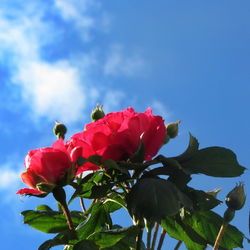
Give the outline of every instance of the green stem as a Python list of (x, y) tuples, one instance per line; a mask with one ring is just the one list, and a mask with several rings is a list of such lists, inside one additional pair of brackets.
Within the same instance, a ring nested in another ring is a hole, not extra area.
[(61, 204), (63, 212), (66, 218), (68, 225), (68, 226), (70, 230), (74, 230), (75, 229), (71, 218), (70, 212), (68, 208), (67, 204)]
[(183, 241), (179, 240), (176, 245), (174, 249), (174, 250), (178, 250), (182, 243), (182, 242)]
[(159, 226), (159, 225), (160, 224), (156, 223), (155, 229), (152, 242), (151, 249), (154, 250), (155, 245), (157, 237)]
[(141, 245), (143, 233), (143, 227), (139, 225), (138, 228), (139, 226), (139, 231), (137, 236), (136, 239), (136, 250), (141, 250)]
[(63, 188), (62, 187), (58, 187), (53, 190), (53, 195), (56, 200), (60, 203), (61, 207), (67, 221), (69, 229), (72, 230), (74, 230), (74, 228), (70, 213), (70, 212), (67, 205), (66, 198), (66, 194)]
[(164, 240), (166, 233), (165, 229), (163, 229), (160, 237), (158, 245), (157, 250), (161, 250)]
[(86, 211), (86, 210), (83, 199), (84, 198), (80, 197), (80, 202), (81, 208), (84, 214)]
[(228, 225), (228, 223), (223, 223), (221, 226), (221, 227), (218, 234), (214, 245), (213, 250), (218, 250), (220, 242), (221, 242), (223, 235), (225, 232)]

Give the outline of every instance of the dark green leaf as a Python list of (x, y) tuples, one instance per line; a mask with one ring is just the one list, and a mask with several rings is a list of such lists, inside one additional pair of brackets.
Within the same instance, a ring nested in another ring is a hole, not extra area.
[(115, 229), (99, 232), (97, 232), (89, 236), (88, 240), (89, 239), (93, 241), (99, 246), (102, 248), (107, 247), (113, 246), (114, 245), (123, 238), (127, 236), (133, 236), (137, 235), (138, 228), (135, 226), (130, 226), (132, 227)]
[(52, 239), (46, 241), (40, 246), (38, 250), (48, 250), (53, 247), (56, 246), (60, 245), (64, 245), (69, 244), (70, 241), (76, 240), (76, 233), (73, 231), (67, 230), (62, 233), (60, 233), (55, 237)]
[(214, 196), (209, 194), (205, 192), (200, 190), (196, 190), (191, 188), (189, 188), (189, 190), (187, 193), (188, 197), (193, 201), (194, 209), (199, 210), (209, 210), (213, 208), (222, 203), (221, 201), (217, 200)]
[(192, 173), (202, 173), (210, 176), (219, 177), (233, 177), (240, 176), (244, 172), (245, 168), (239, 165), (235, 154), (230, 150), (225, 148), (219, 147), (209, 147), (198, 151), (190, 158), (184, 162), (182, 162), (182, 167), (188, 170)]
[(99, 155), (93, 155), (91, 156), (87, 159), (87, 160), (92, 163), (97, 165), (101, 165), (102, 163), (102, 157)]
[(105, 169), (111, 169), (109, 168), (114, 169), (118, 169), (119, 171), (119, 166), (118, 165), (114, 160), (110, 159), (107, 159), (104, 161), (104, 165)]
[(184, 242), (188, 250), (201, 250), (205, 249), (206, 245), (206, 241), (194, 231), (191, 227), (187, 226), (185, 227), (177, 222), (177, 220), (170, 217), (166, 217), (163, 221), (162, 219), (161, 225), (171, 237)]
[(76, 162), (78, 166), (82, 166), (83, 164), (87, 162), (87, 159), (83, 157), (79, 157), (79, 159), (78, 157)]
[(91, 189), (90, 191), (83, 195), (82, 196), (82, 197), (90, 199), (97, 199), (105, 197), (110, 189), (112, 188), (113, 184), (106, 184), (104, 185), (99, 185), (101, 186), (94, 185)]
[[(198, 234), (207, 241), (208, 244), (213, 245), (215, 241), (220, 228), (223, 222), (223, 218), (217, 214), (211, 211), (206, 211), (202, 212), (196, 213), (189, 218), (184, 219), (184, 223), (188, 225)], [(227, 229), (224, 235), (220, 244), (221, 247), (225, 249), (231, 249), (239, 247), (242, 248), (243, 238), (244, 240), (244, 235), (235, 227), (231, 225), (228, 225)]]
[(89, 240), (85, 240), (87, 239), (83, 240), (74, 245), (75, 246), (71, 249), (76, 250), (98, 250), (99, 248), (93, 241)]
[[(107, 247), (101, 249), (103, 250), (131, 250), (136, 248), (136, 238), (137, 234), (131, 234), (126, 236), (120, 240), (114, 245), (110, 247)], [(113, 229), (118, 228), (116, 229), (121, 229), (122, 227), (118, 225), (115, 225), (114, 224)], [(142, 242), (141, 246), (141, 250), (146, 250), (144, 243)]]
[(199, 143), (197, 139), (193, 136), (191, 135), (193, 134), (189, 133), (190, 138), (189, 139), (189, 143), (188, 147), (185, 152), (180, 155), (176, 157), (174, 157), (178, 162), (182, 162), (188, 160), (193, 154), (197, 152), (199, 147)]
[(177, 214), (180, 208), (182, 203), (189, 206), (191, 202), (185, 195), (181, 193), (175, 185), (169, 181), (158, 178), (145, 178), (138, 181), (133, 187), (127, 198), (128, 209), (131, 215), (134, 215), (139, 218), (145, 218), (151, 221), (155, 221), (159, 222), (167, 216)]
[(91, 212), (86, 220), (79, 225), (76, 229), (78, 237), (81, 240), (86, 239), (89, 235), (95, 232), (99, 232), (103, 230), (110, 229), (112, 225), (112, 221), (110, 216), (108, 212), (105, 209), (102, 202), (98, 202), (92, 207)]
[[(61, 232), (67, 230), (68, 227), (67, 222), (63, 213), (62, 212), (50, 211), (38, 211), (26, 210), (21, 213), (24, 217), (24, 223), (29, 225), (34, 228), (40, 231), (47, 233), (56, 233)], [(72, 221), (75, 227), (76, 226), (83, 220), (83, 218), (78, 211), (76, 212), (72, 211), (71, 213)]]
[[(102, 171), (96, 171), (93, 173), (89, 174), (82, 179), (78, 184), (78, 186), (70, 199), (68, 203), (70, 204), (73, 200), (74, 199), (79, 196), (86, 198), (91, 198), (92, 192), (93, 187), (98, 185), (101, 186), (103, 182), (103, 186), (104, 185), (102, 192), (109, 188), (110, 183), (108, 183), (108, 177), (104, 176)], [(97, 198), (101, 198), (102, 196), (101, 197), (97, 197), (98, 196), (98, 192), (99, 190), (95, 191), (94, 189), (95, 195), (94, 193), (93, 195), (93, 199), (96, 194), (96, 199)], [(104, 194), (105, 196), (105, 191)]]
[(40, 250), (48, 250), (55, 246), (62, 245), (66, 244), (67, 242), (61, 239), (51, 239), (46, 241), (37, 249)]

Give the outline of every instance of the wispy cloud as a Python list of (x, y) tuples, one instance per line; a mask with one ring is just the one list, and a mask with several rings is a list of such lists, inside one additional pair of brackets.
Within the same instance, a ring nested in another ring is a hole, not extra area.
[(6, 165), (0, 166), (1, 171), (0, 180), (0, 191), (2, 190), (11, 189), (9, 188), (13, 189), (13, 185), (15, 188), (21, 184), (21, 179), (20, 177), (21, 171), (18, 170), (16, 171), (12, 169), (7, 165), (9, 164), (4, 164)]
[(120, 107), (125, 95), (118, 89), (112, 89), (99, 86), (101, 81), (105, 87), (105, 80), (99, 81), (89, 73), (90, 65), (96, 68), (100, 78), (104, 76), (131, 76), (143, 75), (146, 65), (140, 54), (136, 52), (127, 53), (125, 47), (120, 44), (112, 45), (106, 44), (110, 48), (104, 60), (102, 53), (95, 53), (95, 45), (90, 45), (82, 52), (82, 46), (74, 48), (73, 53), (69, 44), (69, 51), (49, 59), (49, 53), (58, 47), (64, 38), (65, 30), (70, 24), (76, 37), (68, 41), (78, 40), (80, 44), (83, 38), (85, 42), (91, 42), (90, 36), (109, 25), (109, 18), (98, 0), (71, 1), (61, 0), (55, 0), (49, 9), (51, 15), (62, 18), (60, 22), (55, 22), (53, 18), (48, 18), (47, 12), (49, 5), (44, 1), (29, 1), (24, 3), (18, 0), (14, 0), (13, 5), (5, 1), (0, 10), (0, 66), (9, 71), (10, 75), (9, 81), (15, 89), (19, 90), (22, 103), (26, 105), (28, 114), (32, 114), (32, 119), (44, 117), (50, 120), (57, 119), (68, 123), (77, 121), (87, 107), (96, 103), (101, 98), (108, 111)]
[(87, 42), (91, 40), (91, 34), (90, 32), (92, 29), (105, 31), (108, 30), (110, 23), (110, 18), (102, 11), (100, 2), (95, 0), (81, 0), (83, 1), (75, 0), (70, 1), (66, 0), (55, 0), (55, 6), (59, 11), (63, 19), (67, 21), (72, 23), (75, 28), (79, 30), (80, 33), (83, 40)]
[[(12, 77), (11, 81), (20, 87), (21, 95), (34, 116), (39, 117), (46, 117), (53, 120), (58, 119), (67, 122), (73, 122), (77, 120), (79, 115), (83, 112), (86, 102), (85, 86), (81, 77), (78, 67), (72, 64), (70, 60), (61, 60), (54, 62), (50, 62), (43, 59), (42, 50), (44, 46), (51, 43), (54, 39), (58, 39), (60, 32), (54, 32), (54, 28), (52, 24), (43, 20), (43, 6), (41, 3), (41, 8), (34, 8), (24, 9), (23, 13), (16, 12), (16, 9), (11, 10), (17, 15), (11, 18), (6, 15), (7, 9), (0, 17), (0, 41), (1, 45), (0, 60), (9, 62), (9, 67)], [(29, 13), (29, 18), (25, 15)], [(85, 61), (86, 65), (89, 62)]]
[(137, 54), (130, 54), (125, 51), (124, 50), (123, 46), (117, 44), (112, 46), (107, 56), (106, 63), (105, 61), (104, 68), (104, 72), (106, 75), (121, 76), (130, 76), (141, 75), (144, 70), (145, 72), (146, 64), (141, 55)]
[(157, 100), (154, 100), (150, 106), (153, 110), (153, 112), (155, 115), (159, 115), (162, 116), (165, 121), (166, 122), (170, 122), (170, 119), (172, 115), (171, 111), (169, 111), (167, 107), (161, 102)]
[(80, 80), (78, 70), (70, 65), (67, 61), (63, 61), (52, 64), (39, 61), (34, 61), (36, 62), (27, 63), (26, 67), (22, 67), (19, 69), (15, 79), (18, 84), (22, 86), (23, 99), (28, 103), (32, 103), (32, 112), (33, 110), (37, 116), (46, 116), (51, 120), (55, 119), (67, 122), (73, 122), (79, 119), (79, 115), (83, 113), (83, 109), (86, 103), (86, 98), (84, 88)]

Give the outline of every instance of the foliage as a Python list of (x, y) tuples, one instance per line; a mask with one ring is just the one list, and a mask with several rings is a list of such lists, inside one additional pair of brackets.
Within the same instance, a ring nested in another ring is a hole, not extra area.
[[(151, 128), (156, 129), (155, 122), (163, 121), (145, 112), (145, 116), (138, 113), (129, 116), (127, 123), (130, 130), (118, 135), (108, 134), (112, 138), (116, 136), (121, 144), (114, 142), (110, 147), (110, 142), (105, 146), (107, 150), (101, 154), (97, 154), (97, 142), (103, 145), (107, 140), (101, 135), (95, 139), (91, 138), (93, 144), (85, 146), (91, 151), (91, 155), (81, 153), (87, 140), (83, 141), (85, 134), (81, 134), (81, 141), (77, 144), (75, 140), (78, 135), (74, 137), (74, 143), (66, 141), (64, 153), (56, 154), (68, 155), (71, 162), (70, 171), (67, 169), (64, 177), (57, 178), (57, 182), (47, 182), (53, 184), (50, 189), (38, 189), (37, 185), (32, 187), (41, 192), (42, 196), (52, 193), (59, 204), (59, 211), (54, 211), (46, 205), (40, 205), (35, 211), (29, 210), (22, 212), (24, 223), (44, 233), (57, 234), (51, 239), (40, 245), (39, 250), (49, 249), (58, 245), (64, 245), (67, 250), (88, 249), (122, 250), (137, 249), (154, 249), (154, 239), (151, 235), (153, 229), (157, 232), (160, 225), (163, 229), (162, 237), (166, 233), (171, 237), (185, 243), (186, 249), (195, 250), (201, 250), (215, 243), (221, 225), (226, 222), (224, 218), (211, 210), (222, 203), (216, 197), (216, 192), (206, 192), (202, 190), (197, 190), (188, 185), (194, 174), (202, 174), (214, 177), (237, 177), (244, 173), (245, 168), (238, 163), (236, 155), (230, 150), (222, 147), (211, 147), (199, 149), (198, 140), (190, 134), (189, 144), (184, 153), (174, 157), (166, 157), (162, 155), (149, 159), (150, 154), (155, 155), (159, 148), (159, 136), (154, 149), (154, 132), (147, 127), (143, 133), (136, 128), (142, 119), (144, 125), (148, 119)], [(220, 242), (220, 249), (231, 249), (243, 246), (244, 235), (232, 225), (228, 225), (224, 237)], [(129, 214), (133, 223), (130, 227), (124, 228), (118, 225), (113, 225), (112, 218), (112, 213), (124, 208)], [(77, 199), (81, 199), (82, 211), (69, 211), (68, 206)], [(66, 185), (71, 185), (73, 190), (70, 198), (66, 202), (66, 196), (62, 188)], [(130, 148), (125, 148), (126, 159), (122, 151), (125, 145), (137, 141), (137, 147), (128, 155)], [(148, 230), (146, 247), (142, 240), (142, 233), (145, 226)], [(177, 136), (179, 122), (175, 122), (174, 127), (174, 136), (169, 136), (165, 142)], [(32, 178), (38, 179), (37, 168), (33, 166)], [(110, 155), (110, 152), (115, 152), (118, 158), (105, 158), (104, 155)], [(83, 202), (87, 199), (91, 201), (91, 205), (86, 209)], [(95, 119), (94, 123), (101, 123), (106, 116)], [(92, 172), (83, 177), (84, 171), (92, 168)], [(25, 190), (24, 194), (39, 196), (35, 193), (28, 193)], [(240, 196), (244, 197), (243, 184)], [(140, 136), (136, 138), (129, 138), (134, 135)], [(95, 144), (95, 150), (89, 148)], [(92, 130), (94, 125), (88, 125)], [(173, 125), (165, 127), (170, 129)], [(55, 151), (59, 148), (53, 146)], [(113, 124), (113, 129), (118, 126)], [(29, 179), (25, 183), (29, 185)], [(54, 157), (50, 154), (49, 159)]]

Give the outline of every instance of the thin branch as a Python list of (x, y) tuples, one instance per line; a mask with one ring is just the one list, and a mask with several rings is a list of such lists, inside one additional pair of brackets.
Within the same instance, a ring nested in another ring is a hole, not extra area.
[(159, 225), (160, 224), (156, 223), (155, 229), (152, 242), (151, 249), (154, 250), (155, 245), (157, 237), (159, 226)]
[(182, 242), (183, 241), (179, 240), (176, 245), (174, 249), (174, 250), (178, 250), (182, 243)]
[(165, 229), (163, 229), (160, 237), (157, 250), (161, 250), (164, 240), (166, 233)]
[(223, 223), (221, 226), (221, 227), (218, 234), (214, 245), (213, 250), (218, 250), (220, 242), (221, 242), (223, 235), (225, 232), (228, 225), (228, 223)]
[(79, 197), (80, 201), (81, 208), (84, 214), (86, 211), (86, 207), (85, 209), (84, 201), (82, 197)]

